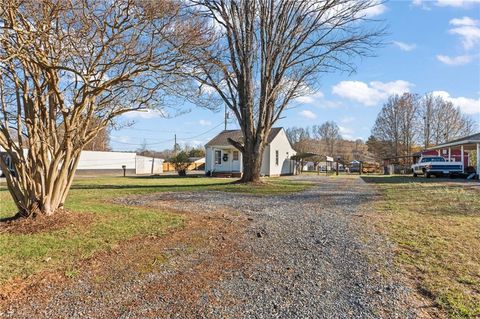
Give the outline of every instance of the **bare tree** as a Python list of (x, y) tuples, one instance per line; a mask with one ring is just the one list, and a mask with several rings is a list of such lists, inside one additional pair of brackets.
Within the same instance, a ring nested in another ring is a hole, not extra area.
[[(110, 126), (106, 126), (99, 130), (96, 136), (89, 142), (84, 146), (83, 150), (94, 151), (110, 151), (111, 149), (109, 143), (110, 145), (110, 133), (112, 129), (112, 127)], [(99, 126), (99, 120), (95, 119), (93, 119), (91, 123), (92, 126)]]
[[(473, 120), (463, 113), (450, 102), (439, 96), (435, 96), (428, 94), (421, 98), (416, 94), (408, 93), (404, 93), (402, 96), (394, 95), (389, 98), (378, 115), (374, 126), (372, 130), (372, 136), (370, 140), (369, 147), (376, 148), (377, 152), (387, 156), (394, 156), (411, 155), (412, 149), (418, 144), (422, 145), (426, 148), (434, 144), (439, 144), (450, 140), (454, 138), (464, 136), (473, 133), (474, 128), (474, 124)], [(389, 150), (385, 153), (385, 147), (389, 145)]]
[(326, 146), (326, 155), (331, 156), (335, 155), (335, 148), (337, 143), (342, 139), (340, 134), (340, 130), (338, 126), (335, 122), (331, 121), (328, 121), (319, 126), (313, 126), (312, 130), (315, 137), (320, 140), (324, 142)]
[(294, 148), (296, 147), (294, 146), (304, 141), (311, 139), (310, 132), (309, 128), (297, 127), (286, 128), (286, 133), (287, 137)]
[(378, 115), (372, 130), (372, 135), (377, 141), (386, 142), (391, 146), (387, 156), (398, 156), (403, 155), (402, 150), (403, 146), (402, 145), (403, 134), (402, 129), (404, 125), (402, 122), (404, 118), (402, 108), (401, 96), (396, 95), (392, 95), (384, 105)]
[(404, 93), (398, 101), (399, 105), (400, 120), (399, 124), (402, 149), (405, 155), (409, 156), (412, 152), (412, 148), (415, 142), (417, 134), (418, 117), (419, 99), (418, 95), (410, 93)]
[(353, 71), (355, 67), (353, 57), (370, 55), (372, 49), (377, 43), (382, 31), (366, 28), (367, 10), (379, 4), (377, 0), (200, 0), (192, 0), (196, 12), (211, 19), (217, 34), (213, 44), (208, 50), (189, 52), (197, 58), (195, 78), (203, 86), (209, 87), (208, 94), (213, 90), (235, 115), (243, 134), (243, 141), (229, 141), (243, 153), (243, 173), (242, 182), (255, 182), (259, 180), (262, 156), (270, 130), (294, 98), (316, 89), (319, 75), (325, 72), (340, 70)]
[(11, 158), (16, 174), (10, 174), (1, 160), (0, 165), (6, 174), (9, 190), (17, 206), (20, 216), (50, 215), (63, 208), (82, 149), (113, 121), (117, 116), (129, 111), (161, 106), (164, 94), (179, 80), (173, 75), (183, 65), (185, 57), (178, 54), (180, 50), (186, 50), (197, 43), (202, 33), (202, 25), (194, 19), (187, 19), (182, 16), (179, 5), (173, 0), (150, 1), (122, 0), (111, 2), (100, 0), (72, 1), (0, 0), (0, 144)]
[(466, 115), (461, 113), (460, 109), (451, 102), (446, 100), (440, 96), (435, 96), (431, 93), (424, 96), (420, 107), (421, 112), (420, 113), (423, 120), (419, 128), (421, 137), (423, 132), (422, 144), (427, 148), (433, 144), (439, 144), (455, 138), (471, 134), (473, 133), (475, 125), (473, 120)]

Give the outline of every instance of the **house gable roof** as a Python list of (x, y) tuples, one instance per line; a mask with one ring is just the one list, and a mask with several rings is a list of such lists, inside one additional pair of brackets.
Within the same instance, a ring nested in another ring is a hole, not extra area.
[[(229, 138), (235, 141), (241, 142), (243, 135), (241, 131), (242, 130), (225, 130), (221, 132), (211, 140), (205, 145), (206, 147), (211, 146), (224, 146), (231, 145), (228, 141)], [(277, 128), (272, 128), (269, 134), (267, 141), (267, 143), (271, 143), (273, 141), (280, 131), (284, 130), (283, 129), (282, 127), (275, 127)]]

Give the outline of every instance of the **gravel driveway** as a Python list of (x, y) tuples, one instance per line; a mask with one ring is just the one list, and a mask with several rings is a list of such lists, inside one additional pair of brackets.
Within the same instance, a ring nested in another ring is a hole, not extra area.
[[(196, 312), (196, 318), (414, 318), (418, 315), (408, 304), (412, 298), (409, 290), (396, 280), (391, 254), (392, 248), (381, 236), (375, 234), (362, 212), (376, 195), (371, 187), (358, 178), (329, 178), (314, 176), (299, 176), (291, 178), (313, 182), (315, 186), (304, 192), (281, 196), (256, 196), (244, 194), (213, 192), (160, 193), (120, 200), (128, 205), (148, 205), (154, 202), (186, 211), (206, 212), (221, 210), (246, 217), (249, 222), (237, 239), (240, 249), (252, 256), (250, 262), (240, 269), (232, 270), (230, 274), (210, 284)], [(168, 300), (160, 291), (157, 298), (142, 301), (138, 286), (147, 286), (164, 278), (160, 273), (140, 283), (135, 281), (136, 287), (134, 297), (136, 306), (122, 313), (121, 318), (161, 317), (186, 317), (174, 312), (168, 315), (155, 315), (155, 309), (168, 309), (176, 300)], [(94, 312), (87, 310), (93, 303), (69, 302), (61, 303), (55, 298), (55, 302), (36, 315), (79, 318), (87, 315), (103, 317), (101, 307), (111, 307), (114, 300), (107, 306), (97, 301)], [(78, 295), (75, 289), (88, 291), (89, 296), (96, 295), (88, 288), (71, 287), (56, 297)], [(16, 315), (12, 312), (11, 317), (21, 316), (17, 308)], [(29, 305), (38, 310), (39, 305)]]
[(359, 221), (363, 216), (363, 211), (376, 194), (372, 188), (359, 178), (327, 178), (320, 176), (295, 176), (295, 180), (312, 182), (316, 185), (307, 191), (283, 196), (262, 196), (217, 192), (169, 193), (151, 195), (129, 203), (143, 205), (152, 200), (182, 201), (184, 210), (199, 210), (208, 211), (220, 208), (225, 208), (246, 214), (252, 222), (247, 229), (244, 237), (240, 240), (242, 247), (254, 256), (256, 261), (247, 269), (238, 272), (230, 279), (221, 283), (216, 292), (217, 299), (224, 303), (226, 299), (234, 301), (222, 308), (210, 308), (209, 313), (216, 317), (247, 318), (413, 318), (417, 316), (407, 300), (411, 299), (407, 288), (380, 274), (394, 271), (389, 243), (382, 237), (373, 233), (365, 220)]

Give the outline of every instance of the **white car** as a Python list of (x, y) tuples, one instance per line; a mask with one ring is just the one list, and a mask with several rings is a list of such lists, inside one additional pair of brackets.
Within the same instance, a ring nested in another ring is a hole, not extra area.
[(441, 176), (445, 175), (450, 176), (455, 174), (459, 174), (463, 173), (463, 164), (460, 162), (447, 162), (443, 157), (439, 156), (422, 156), (416, 164), (412, 165), (413, 175), (415, 178), (419, 175), (424, 175), (427, 179), (432, 175), (436, 176)]

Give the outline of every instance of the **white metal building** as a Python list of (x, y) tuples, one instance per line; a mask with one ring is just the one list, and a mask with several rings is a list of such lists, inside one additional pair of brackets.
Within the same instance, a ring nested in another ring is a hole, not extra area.
[[(82, 151), (77, 168), (76, 175), (122, 175), (125, 167), (126, 174), (132, 175), (153, 174), (159, 174), (163, 173), (163, 159), (141, 156), (137, 155), (133, 152), (122, 152), (100, 151)], [(5, 152), (0, 149), (0, 156), (3, 155), (7, 163), (9, 163), (9, 159)]]

